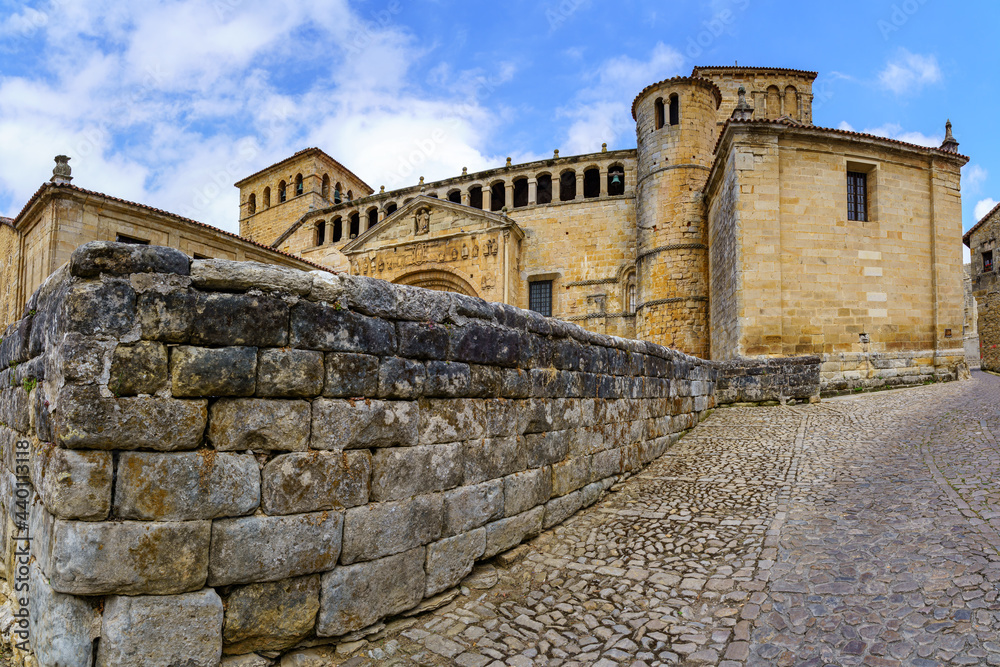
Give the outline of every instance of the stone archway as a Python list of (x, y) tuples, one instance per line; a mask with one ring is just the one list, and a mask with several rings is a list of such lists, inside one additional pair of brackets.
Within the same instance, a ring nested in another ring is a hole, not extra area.
[(392, 281), (397, 284), (414, 286), (439, 291), (450, 291), (474, 297), (480, 296), (470, 283), (451, 272), (436, 270), (427, 270), (410, 273), (402, 276)]

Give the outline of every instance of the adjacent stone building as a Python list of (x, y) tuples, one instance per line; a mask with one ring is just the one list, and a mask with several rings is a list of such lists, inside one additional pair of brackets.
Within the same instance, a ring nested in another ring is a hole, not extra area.
[(997, 244), (998, 233), (1000, 233), (1000, 204), (998, 204), (971, 228), (963, 237), (963, 241), (970, 250), (971, 259), (969, 280), (977, 324), (982, 369), (1000, 373), (1000, 308), (1000, 282), (995, 265), (995, 256), (1000, 259), (1000, 249)]

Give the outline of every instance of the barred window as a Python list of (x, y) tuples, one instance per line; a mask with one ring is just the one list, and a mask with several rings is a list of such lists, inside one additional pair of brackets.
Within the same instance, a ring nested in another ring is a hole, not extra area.
[(859, 172), (849, 172), (847, 174), (848, 211), (848, 220), (864, 222), (868, 220), (867, 211), (868, 199), (867, 178), (867, 174)]
[(529, 308), (547, 317), (552, 317), (552, 280), (548, 281), (538, 281), (529, 283)]
[(993, 251), (987, 251), (983, 253), (983, 272), (989, 272), (993, 271)]

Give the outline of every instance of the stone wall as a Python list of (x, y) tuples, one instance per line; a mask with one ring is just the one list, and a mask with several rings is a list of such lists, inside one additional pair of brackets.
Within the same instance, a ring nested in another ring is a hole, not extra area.
[(713, 408), (715, 365), (651, 344), (605, 336), (512, 307), (373, 280), (219, 260), (197, 261), (168, 248), (93, 243), (84, 246), (32, 296), (23, 320), (8, 328), (0, 345), (0, 443), (6, 577), (17, 615), (28, 609), (31, 646), (42, 665), (217, 665), (221, 655), (284, 650), (303, 642), (331, 641), (404, 611), (455, 586), (479, 559), (490, 558), (591, 505), (616, 480), (657, 457)]
[(718, 404), (778, 402), (783, 403), (790, 401), (818, 401), (820, 393), (820, 370), (821, 358), (817, 356), (804, 356), (759, 360), (733, 360), (717, 364), (716, 385), (716, 399)]
[(983, 371), (1000, 372), (1000, 292), (993, 291), (986, 294), (978, 299), (978, 323), (981, 358), (980, 366)]

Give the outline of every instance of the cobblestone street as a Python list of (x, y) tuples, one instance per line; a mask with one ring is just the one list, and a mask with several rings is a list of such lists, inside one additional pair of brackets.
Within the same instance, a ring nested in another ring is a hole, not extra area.
[[(612, 489), (599, 503), (492, 565), (480, 566), (455, 600), (433, 612), (392, 622), (377, 635), (341, 647), (336, 661), (354, 665), (586, 665), (766, 665), (822, 667), (826, 665), (1000, 665), (1000, 446), (991, 431), (1000, 428), (1000, 378), (977, 372), (971, 381), (826, 400), (817, 405), (720, 409), (643, 472)], [(314, 665), (305, 654), (286, 657), (281, 665)]]

